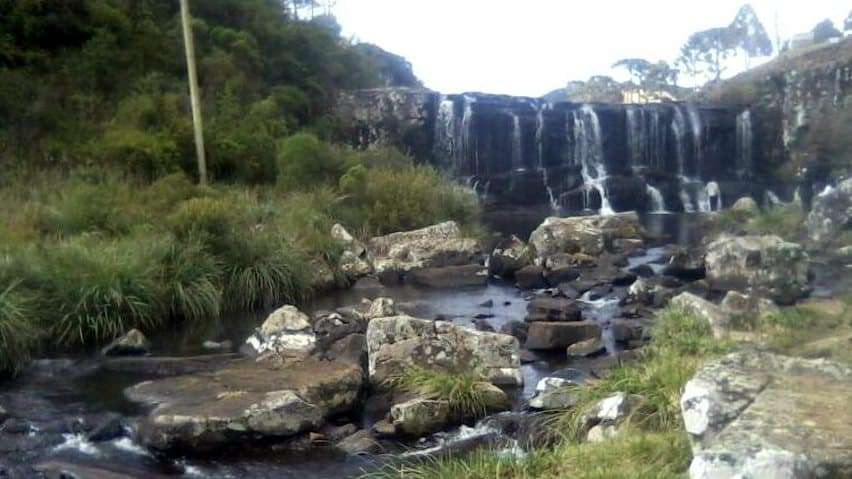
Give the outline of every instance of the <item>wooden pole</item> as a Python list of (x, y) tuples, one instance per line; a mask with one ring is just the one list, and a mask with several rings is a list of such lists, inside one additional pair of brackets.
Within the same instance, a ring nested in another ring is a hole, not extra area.
[(189, 9), (188, 0), (180, 0), (181, 12), (189, 82), (195, 141), (198, 165), (199, 183), (205, 187), (208, 183), (203, 128), (197, 72), (193, 37), (191, 25), (191, 18)]

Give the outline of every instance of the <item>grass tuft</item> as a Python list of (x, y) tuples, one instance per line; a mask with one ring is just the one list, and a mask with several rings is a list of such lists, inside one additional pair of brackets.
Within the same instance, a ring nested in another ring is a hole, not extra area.
[(32, 299), (20, 291), (17, 284), (13, 284), (0, 291), (0, 375), (16, 375), (29, 360), (39, 340), (39, 327), (37, 320), (37, 308)]
[(487, 413), (487, 397), (482, 388), (484, 376), (475, 371), (450, 372), (439, 370), (431, 370), (420, 367), (411, 367), (402, 373), (390, 379), (390, 385), (395, 389), (423, 396), (430, 399), (446, 401), (450, 405), (451, 414), (458, 418), (466, 418), (481, 417)]

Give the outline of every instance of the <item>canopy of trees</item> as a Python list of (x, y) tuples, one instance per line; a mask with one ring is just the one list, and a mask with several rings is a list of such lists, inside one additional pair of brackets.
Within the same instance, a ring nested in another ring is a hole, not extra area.
[[(178, 2), (169, 0), (0, 0), (0, 118), (0, 164), (20, 163), (73, 165), (106, 162), (116, 163), (152, 177), (182, 169), (192, 171), (192, 142)], [(310, 20), (296, 21), (295, 12), (311, 6), (302, 0), (205, 0), (191, 2), (211, 171), (217, 178), (256, 181), (268, 179), (279, 139), (306, 128), (325, 138), (334, 134), (333, 122), (327, 113), (337, 90), (380, 86), (388, 68), (407, 68), (373, 50), (369, 57), (340, 37), (340, 28), (331, 16), (319, 15)]]

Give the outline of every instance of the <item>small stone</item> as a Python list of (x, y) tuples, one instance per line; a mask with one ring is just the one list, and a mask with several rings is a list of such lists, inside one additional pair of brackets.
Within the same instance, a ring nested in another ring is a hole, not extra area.
[(448, 422), (450, 412), (449, 403), (445, 401), (433, 400), (421, 398), (416, 398), (400, 404), (392, 405), (390, 412), (391, 420), (397, 431), (410, 436), (419, 437), (438, 431)]
[(148, 353), (150, 349), (150, 343), (142, 332), (136, 329), (132, 329), (121, 337), (115, 340), (107, 346), (102, 349), (101, 353), (105, 356), (135, 356), (144, 355)]
[(566, 352), (569, 357), (584, 357), (594, 355), (603, 352), (605, 348), (600, 338), (592, 338), (571, 345), (567, 347)]
[(369, 431), (361, 430), (336, 443), (336, 447), (342, 451), (350, 455), (374, 454), (381, 451), (382, 447), (372, 436)]
[(383, 438), (392, 437), (396, 435), (396, 426), (389, 421), (384, 419), (377, 422), (373, 425), (372, 429), (377, 438)]
[(334, 441), (339, 441), (357, 432), (359, 428), (354, 424), (349, 423), (339, 426), (334, 426), (326, 425), (322, 430), (323, 434), (331, 440)]

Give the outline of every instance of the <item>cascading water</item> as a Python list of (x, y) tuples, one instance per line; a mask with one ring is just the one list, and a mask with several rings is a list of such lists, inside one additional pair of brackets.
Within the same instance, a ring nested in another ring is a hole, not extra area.
[(714, 211), (720, 211), (722, 208), (722, 199), (721, 190), (717, 182), (713, 181), (709, 181), (705, 187), (705, 191), (707, 198), (709, 210)]
[(523, 159), (522, 136), (520, 117), (517, 113), (512, 113), (512, 168), (516, 170), (524, 167)]
[(650, 199), (651, 203), (651, 213), (666, 213), (669, 211), (666, 210), (664, 198), (660, 190), (649, 184), (646, 184), (646, 190)]
[(455, 109), (453, 101), (442, 97), (438, 107), (436, 122), (435, 143), (435, 149), (442, 158), (452, 159), (457, 169), (460, 165), (458, 148), (455, 142), (457, 136), (455, 116)]
[(675, 139), (677, 166), (677, 174), (681, 176), (685, 176), (686, 152), (687, 154), (685, 141), (686, 137), (687, 125), (685, 117), (682, 110), (678, 105), (674, 109), (674, 114), (671, 126)]
[(753, 134), (751, 112), (747, 109), (737, 116), (736, 122), (737, 136), (736, 165), (738, 177), (743, 178), (747, 172), (751, 170), (753, 158)]
[(605, 185), (607, 174), (603, 161), (603, 149), (599, 118), (591, 105), (585, 104), (580, 109), (573, 112), (574, 128), (575, 152), (574, 156), (575, 160), (579, 159), (581, 166), (581, 173), (587, 193), (586, 207), (591, 204), (588, 194), (592, 188), (599, 193), (601, 200), (601, 206), (599, 213), (603, 215), (609, 215), (614, 214), (607, 195)]
[(704, 140), (703, 142), (704, 133), (700, 114), (697, 109), (693, 104), (687, 104), (687, 111), (693, 136), (694, 162), (695, 167), (694, 176), (700, 177), (703, 160), (703, 150)]

